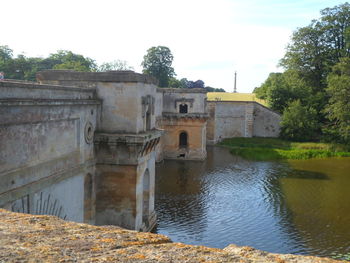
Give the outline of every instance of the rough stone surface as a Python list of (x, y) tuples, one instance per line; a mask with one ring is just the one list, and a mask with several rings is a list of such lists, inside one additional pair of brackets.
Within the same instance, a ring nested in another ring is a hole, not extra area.
[(64, 221), (52, 216), (42, 216), (8, 212), (0, 209), (0, 262), (182, 262), (239, 262), (243, 263), (270, 262), (286, 263), (290, 262), (317, 263), (341, 262), (325, 258), (273, 254), (261, 251), (248, 247), (239, 247), (231, 245), (224, 250), (200, 246), (193, 246), (180, 243), (172, 243), (168, 237), (156, 234), (135, 232), (112, 226), (94, 226)]

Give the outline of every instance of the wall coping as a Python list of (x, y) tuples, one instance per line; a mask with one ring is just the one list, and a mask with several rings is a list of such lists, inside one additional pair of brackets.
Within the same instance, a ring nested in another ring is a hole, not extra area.
[(50, 90), (60, 90), (76, 92), (87, 92), (85, 93), (91, 92), (95, 92), (95, 89), (89, 88), (83, 88), (68, 86), (57, 85), (49, 84), (42, 84), (35, 82), (27, 82), (19, 80), (7, 80), (3, 81), (0, 81), (0, 89), (3, 87), (13, 88), (34, 89), (38, 89), (45, 90), (43, 89)]
[(48, 80), (55, 81), (76, 81), (99, 82), (137, 82), (158, 85), (158, 80), (151, 76), (133, 72), (135, 71), (118, 71), (96, 72), (80, 72), (72, 70), (44, 70), (46, 71), (41, 71), (36, 74), (37, 81), (44, 81)]

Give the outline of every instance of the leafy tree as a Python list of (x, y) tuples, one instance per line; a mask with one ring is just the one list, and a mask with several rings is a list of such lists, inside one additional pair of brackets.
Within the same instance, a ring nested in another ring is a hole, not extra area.
[(127, 61), (121, 60), (115, 60), (111, 62), (106, 62), (102, 64), (98, 67), (98, 71), (102, 72), (104, 71), (121, 70), (133, 70), (135, 69), (126, 62)]
[(77, 54), (74, 54), (73, 52), (65, 50), (59, 50), (58, 52), (50, 55), (48, 59), (52, 61), (54, 64), (53, 69), (64, 69), (80, 71), (95, 71), (97, 70), (97, 66), (95, 62), (95, 61), (90, 58)]
[(298, 141), (303, 141), (316, 140), (319, 132), (320, 127), (317, 119), (317, 115), (315, 110), (302, 105), (299, 99), (290, 103), (286, 108), (283, 113), (281, 124), (281, 137), (286, 139)]
[(12, 60), (13, 55), (13, 51), (7, 46), (0, 46), (0, 71), (2, 71), (5, 73), (5, 77), (8, 78), (9, 78), (9, 73), (11, 72), (13, 65), (13, 58)]
[(327, 8), (321, 11), (321, 18), (318, 20), (313, 20), (310, 25), (297, 29), (293, 34), (291, 42), (288, 46), (286, 53), (280, 64), (287, 69), (292, 69), (298, 71), (306, 83), (312, 87), (315, 92), (323, 92), (327, 84), (327, 75), (330, 73), (333, 66), (338, 63), (341, 57), (348, 57), (350, 54), (350, 3), (345, 3), (331, 8)]
[(310, 95), (311, 91), (309, 87), (302, 80), (297, 72), (292, 70), (290, 70), (283, 73), (270, 73), (268, 78), (259, 88), (255, 88), (254, 92), (256, 93), (258, 98), (265, 99), (268, 103), (271, 108), (276, 111), (282, 113), (289, 103), (295, 100), (300, 99), (305, 105), (309, 102), (307, 99)]
[(168, 87), (171, 88), (186, 88), (188, 87), (184, 86), (182, 82), (176, 78), (175, 77), (171, 77), (169, 80)]
[(152, 47), (147, 50), (147, 54), (144, 56), (142, 64), (143, 68), (143, 73), (153, 76), (159, 80), (159, 87), (168, 87), (170, 79), (175, 75), (174, 69), (172, 68), (173, 56), (169, 48), (164, 46), (158, 46), (156, 47)]
[(328, 86), (327, 91), (330, 97), (329, 102), (325, 109), (328, 118), (330, 119), (331, 123), (330, 127), (334, 130), (335, 134), (344, 140), (350, 143), (350, 58), (342, 58), (339, 63), (334, 66), (332, 73), (328, 77)]

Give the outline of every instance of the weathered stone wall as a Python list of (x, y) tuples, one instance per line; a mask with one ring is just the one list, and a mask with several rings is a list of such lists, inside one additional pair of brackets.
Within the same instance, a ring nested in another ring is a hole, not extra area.
[(280, 129), (280, 125), (279, 124), (281, 120), (281, 115), (267, 108), (260, 104), (256, 103), (254, 105), (254, 119), (253, 132), (253, 136), (258, 137), (278, 137), (279, 135)]
[[(39, 85), (35, 83), (21, 83), (2, 81), (0, 87), (0, 206), (15, 211), (27, 212), (35, 214), (53, 214), (70, 220), (93, 223), (94, 211), (92, 207), (87, 212), (88, 205), (94, 203), (94, 177), (91, 178), (91, 184), (85, 184), (85, 177), (89, 174), (94, 176), (93, 136), (100, 103), (94, 96), (94, 90), (48, 85)], [(90, 190), (84, 188), (90, 186)]]
[(226, 138), (239, 137), (278, 137), (279, 133), (279, 129), (280, 115), (265, 107), (255, 102), (224, 101), (208, 101), (208, 109), (210, 117), (207, 126), (208, 133), (207, 134), (207, 140), (209, 144), (214, 144)]

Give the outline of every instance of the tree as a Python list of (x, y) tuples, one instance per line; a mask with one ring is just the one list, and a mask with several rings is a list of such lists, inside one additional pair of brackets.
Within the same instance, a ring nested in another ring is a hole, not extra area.
[(169, 48), (164, 46), (158, 46), (156, 47), (152, 47), (147, 50), (147, 54), (144, 56), (142, 64), (143, 68), (143, 73), (153, 76), (159, 80), (159, 87), (168, 87), (170, 79), (176, 75), (173, 68), (172, 69), (173, 56)]
[(98, 71), (102, 72), (104, 71), (121, 70), (133, 70), (135, 69), (126, 62), (127, 61), (121, 60), (115, 60), (111, 62), (106, 62), (102, 64), (98, 67)]
[(327, 76), (331, 71), (332, 67), (339, 62), (341, 57), (348, 57), (350, 54), (350, 3), (345, 3), (338, 6), (321, 10), (321, 18), (318, 20), (313, 20), (310, 25), (297, 29), (293, 34), (291, 42), (288, 46), (286, 53), (280, 64), (286, 68), (298, 71), (306, 83), (312, 87), (314, 92), (323, 92), (327, 84)]
[(283, 113), (281, 124), (281, 137), (286, 139), (300, 141), (316, 140), (318, 135), (320, 126), (317, 120), (317, 115), (315, 110), (311, 108), (307, 108), (306, 106), (302, 106), (300, 100), (295, 100), (289, 104), (286, 108)]
[(58, 52), (50, 55), (48, 59), (52, 61), (54, 65), (53, 65), (52, 69), (65, 69), (72, 70), (89, 72), (90, 71), (95, 71), (97, 70), (97, 66), (94, 60), (90, 58), (77, 54), (74, 54), (73, 52), (66, 50), (59, 50)]
[(328, 77), (328, 86), (327, 91), (330, 97), (329, 102), (325, 109), (327, 116), (331, 122), (331, 128), (336, 132), (335, 135), (337, 135), (345, 141), (350, 143), (350, 58), (342, 58), (339, 63), (334, 66), (332, 73)]
[(281, 113), (282, 113), (289, 103), (295, 100), (299, 99), (304, 105), (309, 103), (308, 99), (311, 93), (310, 89), (304, 81), (299, 76), (298, 72), (292, 70), (288, 70), (283, 73), (270, 73), (268, 78), (259, 88), (255, 88), (254, 92), (258, 95), (256, 96), (267, 101), (270, 108)]

